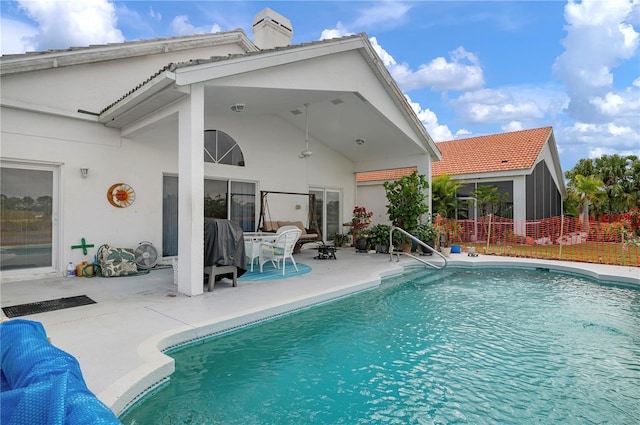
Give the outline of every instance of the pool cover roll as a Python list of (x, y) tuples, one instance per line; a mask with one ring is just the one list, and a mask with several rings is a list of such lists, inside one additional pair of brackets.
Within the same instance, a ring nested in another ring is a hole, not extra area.
[(15, 425), (106, 424), (121, 424), (113, 412), (92, 393), (87, 387), (76, 359), (69, 354), (53, 346), (47, 339), (43, 325), (38, 322), (16, 319), (0, 323), (1, 359), (0, 379), (1, 391), (0, 396), (1, 424), (6, 425)]

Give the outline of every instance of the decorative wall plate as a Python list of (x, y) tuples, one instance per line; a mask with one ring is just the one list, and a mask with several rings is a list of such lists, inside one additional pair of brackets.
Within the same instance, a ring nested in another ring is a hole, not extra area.
[(129, 206), (134, 202), (135, 198), (135, 193), (133, 189), (128, 184), (122, 183), (116, 183), (109, 188), (107, 192), (107, 198), (110, 204), (118, 208), (125, 208)]

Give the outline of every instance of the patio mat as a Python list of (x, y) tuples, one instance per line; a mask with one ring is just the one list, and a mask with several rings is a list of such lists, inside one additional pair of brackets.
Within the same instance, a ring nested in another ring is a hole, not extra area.
[(308, 273), (312, 270), (307, 264), (297, 263), (298, 270), (297, 273), (292, 263), (287, 262), (285, 271), (286, 273), (284, 277), (282, 274), (282, 269), (275, 269), (271, 263), (272, 262), (268, 262), (263, 265), (263, 273), (260, 273), (260, 269), (258, 264), (254, 264), (254, 270), (252, 273), (249, 268), (242, 276), (237, 279), (240, 281), (259, 281), (281, 279), (289, 278), (303, 275)]
[(6, 307), (1, 307), (6, 316), (10, 318), (58, 310), (74, 307), (97, 303), (95, 301), (85, 295), (81, 295), (79, 296), (69, 297), (37, 302)]

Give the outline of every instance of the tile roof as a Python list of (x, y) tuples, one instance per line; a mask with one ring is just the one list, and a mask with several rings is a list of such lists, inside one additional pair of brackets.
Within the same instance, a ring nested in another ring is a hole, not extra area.
[(449, 175), (459, 175), (531, 169), (545, 144), (551, 135), (552, 127), (544, 127), (533, 129), (461, 139), (436, 143), (436, 145), (442, 154), (442, 161), (432, 163), (432, 176), (437, 176), (445, 173)]
[(395, 180), (408, 175), (412, 174), (418, 167), (407, 167), (409, 168), (404, 168), (384, 170), (373, 171), (365, 172), (360, 172), (356, 174), (356, 182), (380, 181)]
[[(541, 128), (504, 133), (461, 139), (435, 143), (442, 154), (442, 160), (438, 162), (432, 162), (432, 176), (437, 176), (445, 173), (451, 175), (471, 174), (531, 169), (545, 144), (551, 135), (552, 127)], [(356, 173), (356, 182), (364, 182), (394, 180), (411, 174), (417, 167), (404, 168)]]

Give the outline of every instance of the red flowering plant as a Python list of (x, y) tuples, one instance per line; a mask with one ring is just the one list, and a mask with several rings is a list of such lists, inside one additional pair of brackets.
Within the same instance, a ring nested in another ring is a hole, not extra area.
[(368, 212), (365, 207), (355, 206), (352, 213), (351, 227), (354, 241), (361, 237), (366, 236), (367, 230), (372, 220), (373, 212)]
[(623, 231), (626, 245), (633, 246), (631, 245), (640, 246), (640, 208), (635, 208), (624, 214), (623, 219), (624, 224)]

